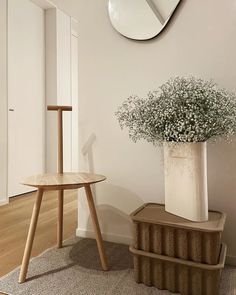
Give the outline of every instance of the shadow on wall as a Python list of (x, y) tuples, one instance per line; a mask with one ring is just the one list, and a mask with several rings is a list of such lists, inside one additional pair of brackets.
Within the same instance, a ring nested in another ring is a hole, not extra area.
[[(93, 133), (92, 132), (83, 146), (82, 151), (83, 156), (87, 158), (86, 159), (88, 164), (88, 172), (93, 174), (94, 172), (95, 174), (94, 167), (94, 162), (93, 149), (93, 145), (96, 140), (96, 135)], [(96, 189), (94, 185), (92, 188), (92, 191), (95, 203), (96, 203)]]
[(208, 144), (207, 148), (208, 152), (208, 184), (209, 204), (209, 208), (215, 210), (224, 211), (227, 215), (226, 226), (224, 231), (223, 238), (227, 244), (229, 249), (228, 250), (229, 254), (236, 256), (235, 248), (236, 246), (236, 236), (232, 234), (235, 230), (236, 222), (236, 138), (234, 138), (232, 143), (228, 143), (222, 142), (214, 144)]
[[(105, 235), (105, 239), (108, 240), (110, 239), (118, 242), (129, 243), (133, 236), (132, 231), (132, 221), (130, 217), (130, 213), (143, 204), (143, 200), (141, 199), (135, 194), (121, 187), (105, 183), (102, 183), (97, 188), (97, 196), (102, 195), (102, 204), (97, 205), (97, 211), (99, 219), (101, 230)], [(86, 228), (92, 231), (92, 225), (91, 218), (89, 215)]]
[[(122, 187), (107, 183), (108, 182), (103, 182), (96, 186), (92, 186), (93, 195), (95, 204), (96, 204), (100, 227), (102, 232), (106, 235), (105, 239), (109, 241), (109, 238), (114, 241), (115, 240), (118, 242), (122, 240), (125, 243), (129, 243), (132, 236), (132, 222), (129, 216), (130, 213), (143, 204), (143, 200), (134, 193)], [(90, 173), (95, 173), (94, 163), (93, 146), (96, 140), (96, 135), (93, 133), (91, 133), (82, 148), (82, 153), (87, 164), (87, 171)], [(93, 231), (93, 229), (90, 214), (87, 223), (86, 228), (88, 232)], [(99, 201), (99, 196), (102, 198)]]
[[(106, 241), (121, 242), (125, 244), (129, 244), (131, 239), (132, 239), (132, 223), (130, 218), (129, 215), (112, 206), (108, 205), (100, 205), (98, 206), (97, 207), (97, 212), (99, 220), (100, 227), (103, 234)], [(90, 215), (89, 216), (86, 227), (89, 231), (93, 231), (92, 223)]]
[(104, 183), (100, 183), (97, 187), (97, 192), (101, 197), (102, 195), (102, 202), (99, 203), (108, 204), (118, 209), (128, 215), (133, 211), (143, 204), (143, 200), (136, 193), (121, 186), (120, 186), (106, 182), (102, 182)]

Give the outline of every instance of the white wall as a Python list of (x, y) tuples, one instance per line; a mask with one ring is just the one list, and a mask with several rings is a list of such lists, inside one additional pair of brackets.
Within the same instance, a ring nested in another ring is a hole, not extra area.
[[(53, 0), (62, 8), (66, 10), (79, 20), (79, 136), (81, 149), (92, 134), (95, 139), (90, 150), (90, 160), (80, 154), (80, 169), (88, 171), (90, 166), (90, 170), (107, 176), (107, 182), (96, 185), (96, 196), (103, 232), (118, 235), (126, 236), (126, 242), (131, 234), (131, 225), (129, 221), (128, 214), (143, 202), (164, 202), (163, 168), (162, 151), (145, 142), (135, 144), (130, 141), (126, 132), (120, 130), (114, 113), (123, 100), (131, 94), (145, 95), (149, 90), (155, 89), (171, 76), (192, 74), (207, 78), (213, 78), (222, 86), (235, 91), (236, 71), (236, 17), (236, 5), (235, 0), (227, 0), (222, 5), (222, 0), (183, 0), (175, 15), (168, 26), (161, 35), (150, 41), (140, 42), (128, 40), (117, 33), (111, 26), (107, 12), (107, 0), (96, 1), (92, 0), (81, 1), (75, 0)], [(225, 232), (224, 239), (228, 245), (228, 254), (236, 264), (236, 237), (235, 233), (236, 217), (236, 143), (230, 145), (218, 144), (208, 147), (208, 168), (209, 198), (210, 208), (225, 211), (228, 216)], [(91, 229), (91, 224), (84, 198), (80, 194), (79, 203), (79, 228), (78, 233), (82, 234)], [(121, 238), (116, 236), (117, 240)]]
[[(46, 10), (46, 90), (47, 104), (56, 105), (66, 105), (70, 106), (72, 104), (71, 95), (71, 17), (55, 7), (50, 9)], [(47, 152), (46, 154), (47, 172), (53, 172), (57, 171), (57, 112), (47, 112)], [(72, 122), (72, 116), (70, 112), (63, 112), (63, 129), (64, 171), (71, 171), (72, 167), (72, 150), (71, 146)]]
[[(78, 135), (78, 128), (79, 124), (78, 121), (79, 117), (78, 112), (79, 107), (78, 104), (78, 40), (77, 27), (75, 27), (76, 31), (73, 31), (71, 38), (71, 96), (73, 108), (72, 115), (72, 136), (71, 140), (72, 156), (71, 154), (72, 160), (72, 171), (78, 171), (79, 157)], [(78, 25), (73, 22), (72, 23), (72, 30), (73, 28), (73, 24), (74, 26)]]
[[(63, 12), (57, 9), (57, 73), (58, 77), (57, 86), (57, 105), (65, 105), (72, 106), (71, 93), (71, 18)], [(72, 167), (72, 157), (71, 152), (72, 148), (71, 145), (72, 123), (72, 117), (71, 112), (63, 112), (63, 142), (64, 164), (64, 171), (71, 171)]]

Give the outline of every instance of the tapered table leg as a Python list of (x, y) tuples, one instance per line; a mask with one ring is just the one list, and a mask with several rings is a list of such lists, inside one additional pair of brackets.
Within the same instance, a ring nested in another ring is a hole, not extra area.
[(41, 203), (43, 195), (43, 189), (39, 189), (37, 193), (32, 215), (29, 229), (26, 243), (23, 258), (20, 272), (19, 279), (19, 283), (21, 283), (25, 282), (27, 274), (29, 262), (33, 244), (36, 228), (39, 214)]
[(90, 211), (92, 221), (95, 233), (96, 239), (97, 244), (100, 257), (101, 263), (103, 270), (108, 270), (108, 266), (105, 252), (103, 242), (101, 233), (98, 220), (96, 211), (94, 203), (91, 189), (90, 185), (86, 185), (85, 188), (87, 199)]
[(57, 232), (57, 246), (58, 248), (62, 248), (63, 238), (63, 210), (64, 196), (64, 192), (65, 191), (62, 190), (58, 191), (58, 215)]

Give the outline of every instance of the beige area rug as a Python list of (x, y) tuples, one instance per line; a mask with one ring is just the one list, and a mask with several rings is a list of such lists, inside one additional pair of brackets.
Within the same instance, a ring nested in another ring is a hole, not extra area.
[[(153, 287), (147, 287), (142, 284), (136, 284), (133, 278), (132, 259), (127, 246), (105, 242), (106, 252), (109, 259), (110, 271), (102, 272), (95, 240), (74, 238), (65, 242), (63, 249), (49, 249), (41, 255), (31, 260), (29, 269), (27, 282), (19, 285), (17, 282), (19, 273), (19, 267), (4, 277), (0, 279), (0, 292), (7, 293), (11, 295), (106, 295), (165, 295), (172, 294), (167, 291), (161, 291)], [(220, 295), (236, 295), (236, 268), (228, 267), (223, 271)]]

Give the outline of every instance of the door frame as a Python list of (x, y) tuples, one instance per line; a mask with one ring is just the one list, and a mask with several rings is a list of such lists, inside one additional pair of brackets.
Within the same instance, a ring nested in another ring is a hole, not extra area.
[(7, 77), (7, 32), (8, 28), (7, 23), (8, 22), (7, 15), (7, 4), (8, 4), (7, 0), (0, 0), (0, 60), (0, 81), (1, 79), (0, 88), (0, 95), (2, 99), (0, 101), (0, 161), (1, 165), (0, 174), (0, 205), (6, 204), (9, 200), (7, 191), (8, 181), (8, 121), (8, 109), (7, 86), (8, 82)]

